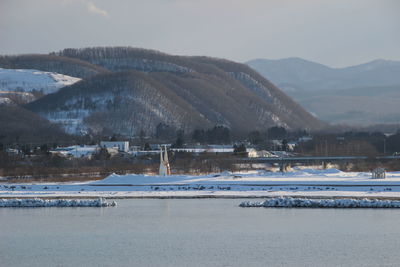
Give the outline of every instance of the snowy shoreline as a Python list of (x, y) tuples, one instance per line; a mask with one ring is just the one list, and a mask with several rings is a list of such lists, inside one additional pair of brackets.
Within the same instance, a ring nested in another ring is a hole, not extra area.
[(98, 196), (80, 196), (72, 195), (64, 196), (56, 195), (52, 196), (47, 195), (45, 196), (41, 195), (21, 196), (22, 195), (14, 196), (2, 196), (0, 199), (6, 200), (7, 199), (29, 199), (36, 198), (34, 199), (53, 200), (75, 200), (79, 199), (82, 200), (86, 200), (102, 198), (106, 200), (133, 199), (202, 199), (268, 199), (272, 199), (276, 198), (285, 197), (301, 199), (319, 199), (317, 200), (325, 199), (329, 200), (338, 199), (354, 199), (358, 200), (365, 199), (400, 201), (400, 196), (374, 196), (376, 195), (368, 196), (356, 196), (352, 195), (344, 196), (330, 196), (318, 195), (314, 196), (306, 195), (294, 195), (290, 194), (276, 195), (249, 195), (233, 194), (229, 195), (209, 194), (198, 194), (197, 195), (195, 191), (194, 194), (188, 195), (182, 195), (178, 194), (174, 195), (169, 194), (163, 195), (156, 195), (152, 194), (144, 195), (122, 195), (118, 196), (114, 195)]
[(0, 183), (0, 198), (72, 198), (93, 198), (102, 197), (110, 199), (115, 198), (241, 198), (307, 197), (312, 198), (363, 198), (400, 199), (400, 172), (387, 172), (387, 179), (371, 179), (371, 174), (360, 172), (347, 173), (334, 169), (321, 170), (315, 169), (297, 169), (287, 173), (279, 173), (260, 171), (255, 171), (243, 173), (234, 173), (226, 172), (215, 174), (195, 176), (191, 175), (176, 175), (166, 176), (131, 174), (125, 175), (113, 174), (101, 180), (75, 183), (22, 183), (16, 184)]

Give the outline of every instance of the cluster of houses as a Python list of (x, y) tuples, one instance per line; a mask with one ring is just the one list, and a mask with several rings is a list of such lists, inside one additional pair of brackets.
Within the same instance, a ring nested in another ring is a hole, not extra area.
[[(130, 146), (128, 141), (102, 141), (97, 145), (76, 145), (65, 147), (60, 147), (48, 151), (52, 154), (66, 157), (83, 158), (90, 158), (101, 149), (106, 149), (108, 153), (112, 156), (119, 154), (123, 154), (137, 156), (153, 154), (158, 154), (161, 146), (177, 152), (185, 152), (198, 154), (206, 152), (211, 153), (233, 153), (234, 151), (233, 147), (229, 145), (212, 145), (183, 148), (171, 148), (171, 144), (151, 144), (147, 150), (143, 150), (140, 146)], [(288, 156), (288, 152), (277, 151), (258, 150), (254, 148), (247, 148), (247, 155), (252, 158), (265, 157), (277, 157)]]
[(130, 153), (129, 141), (101, 141), (99, 145), (76, 145), (65, 147), (59, 147), (55, 149), (49, 151), (52, 155), (56, 155), (68, 157), (83, 158), (90, 158), (102, 148), (106, 149), (108, 153), (112, 156), (122, 153)]
[[(130, 146), (129, 141), (102, 141), (97, 145), (75, 145), (64, 147), (58, 147), (49, 151), (53, 155), (75, 158), (90, 158), (101, 149), (106, 149), (111, 156), (122, 154), (137, 156), (159, 153), (161, 147), (166, 147), (170, 150), (180, 152), (196, 153), (196, 154), (205, 152), (212, 153), (234, 153), (234, 148), (230, 145), (200, 145), (184, 148), (171, 148), (171, 144), (148, 144), (145, 150), (140, 146)], [(307, 141), (312, 139), (312, 137), (305, 136), (294, 142), (287, 143), (287, 148), (288, 152), (278, 150), (282, 145), (282, 141), (278, 140), (272, 140), (275, 148), (273, 151), (259, 150), (250, 147), (250, 144), (246, 144), (247, 148), (246, 150), (248, 157), (254, 158), (265, 157), (281, 157), (290, 156), (290, 151), (293, 151), (295, 147), (298, 143)], [(22, 153), (21, 149), (7, 148), (6, 151), (8, 154), (17, 155)]]
[[(170, 144), (149, 144), (147, 150), (143, 150), (141, 146), (130, 146), (128, 141), (102, 141), (97, 145), (76, 145), (65, 147), (58, 147), (49, 151), (50, 154), (55, 155), (72, 158), (86, 158), (91, 159), (94, 154), (99, 152), (102, 149), (106, 149), (111, 156), (119, 155), (127, 155), (136, 156), (152, 154), (159, 154), (162, 147), (160, 157), (160, 175), (170, 175), (170, 169), (168, 159), (167, 149), (178, 152), (185, 152), (198, 154), (201, 153), (227, 153), (231, 154), (234, 152), (234, 148), (229, 145), (214, 145), (198, 146), (190, 148), (172, 148)], [(246, 150), (248, 158), (281, 158), (291, 156), (291, 152), (283, 151), (276, 151), (258, 150), (254, 148), (247, 148)], [(377, 168), (371, 171), (371, 179), (386, 179), (386, 171), (382, 168)], [(17, 155), (21, 153), (20, 150), (13, 148), (8, 148), (4, 151), (11, 155)], [(281, 171), (283, 172), (287, 171), (286, 168), (291, 166), (281, 165)], [(392, 156), (400, 156), (396, 153)], [(299, 142), (306, 141), (308, 140), (299, 140)], [(293, 144), (294, 147), (297, 144)]]

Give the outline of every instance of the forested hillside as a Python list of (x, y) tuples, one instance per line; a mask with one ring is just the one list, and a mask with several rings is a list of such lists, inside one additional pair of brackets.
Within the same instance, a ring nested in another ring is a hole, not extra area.
[(65, 134), (59, 126), (52, 124), (47, 120), (27, 110), (14, 105), (0, 105), (0, 144), (25, 143), (58, 143), (64, 140), (71, 140), (71, 137)]
[[(63, 88), (56, 93), (48, 95), (25, 106), (30, 110), (54, 122), (60, 123), (67, 132), (80, 134), (110, 132), (130, 136), (137, 136), (141, 132), (147, 135), (154, 135), (158, 125), (167, 125), (172, 129), (190, 132), (196, 129), (205, 129), (218, 125), (224, 126), (236, 133), (247, 133), (253, 130), (265, 130), (273, 126), (282, 126), (289, 129), (317, 129), (325, 125), (304, 110), (270, 82), (246, 65), (217, 58), (173, 56), (156, 51), (126, 47), (96, 47), (98, 48), (68, 49), (43, 57), (37, 56), (39, 63), (30, 62), (30, 66), (35, 65), (38, 69), (51, 67), (53, 61), (58, 69), (74, 73), (69, 67), (76, 62), (78, 68), (87, 72), (75, 77), (83, 77), (83, 81)], [(21, 61), (14, 59), (14, 66)]]
[(7, 69), (34, 69), (51, 72), (55, 72), (67, 75), (74, 77), (83, 78), (91, 76), (96, 74), (103, 73), (107, 72), (107, 70), (99, 66), (91, 64), (87, 62), (77, 59), (51, 55), (35, 54), (30, 55), (4, 56), (0, 56), (0, 67)]

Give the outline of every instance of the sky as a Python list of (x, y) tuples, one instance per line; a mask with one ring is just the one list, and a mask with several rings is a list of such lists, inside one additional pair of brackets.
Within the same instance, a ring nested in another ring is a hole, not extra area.
[(376, 59), (400, 60), (400, 1), (396, 0), (0, 0), (0, 54), (46, 53), (67, 48), (78, 48), (92, 46), (128, 46), (154, 49), (164, 52), (179, 55), (203, 55), (224, 58), (240, 62), (244, 62), (257, 58), (275, 59), (291, 57), (299, 57), (335, 67), (341, 67), (363, 63)]

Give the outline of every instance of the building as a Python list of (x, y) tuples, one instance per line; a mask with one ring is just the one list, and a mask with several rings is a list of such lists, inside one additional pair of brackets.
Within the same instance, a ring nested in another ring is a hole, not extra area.
[(8, 148), (7, 147), (6, 152), (7, 154), (12, 155), (18, 155), (20, 152), (18, 149)]
[(258, 150), (251, 148), (249, 149), (247, 149), (248, 155), (248, 157), (252, 158), (263, 157), (273, 157), (273, 155), (267, 151), (265, 150)]
[(94, 153), (96, 153), (99, 149), (100, 148), (96, 145), (72, 145), (74, 146), (64, 147), (58, 147), (55, 149), (48, 151), (53, 155), (63, 156), (65, 157), (84, 158), (88, 158), (90, 159)]
[(313, 140), (313, 137), (311, 136), (303, 136), (298, 138), (298, 142), (301, 143), (311, 141)]
[(100, 147), (105, 148), (115, 148), (119, 150), (117, 151), (124, 152), (128, 152), (129, 150), (129, 142), (127, 141), (101, 141), (100, 143)]

